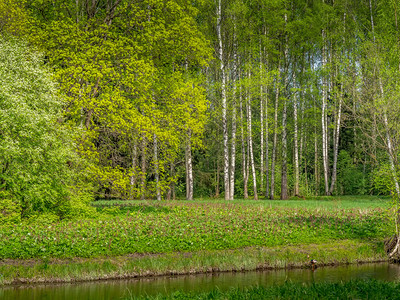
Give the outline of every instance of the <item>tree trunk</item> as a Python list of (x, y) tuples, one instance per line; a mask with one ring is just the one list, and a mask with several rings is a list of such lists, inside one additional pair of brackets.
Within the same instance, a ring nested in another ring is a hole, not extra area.
[(229, 200), (229, 190), (230, 192), (229, 183), (229, 152), (228, 139), (227, 116), (227, 108), (226, 85), (226, 78), (224, 61), (223, 54), (223, 45), (221, 31), (221, 21), (222, 17), (221, 6), (221, 0), (219, 0), (217, 8), (217, 32), (219, 45), (219, 49), (218, 53), (220, 62), (220, 68), (222, 79), (221, 87), (222, 93), (222, 118), (223, 138), (224, 160), (224, 188), (225, 200)]
[[(242, 89), (240, 84), (239, 89), (239, 97), (240, 109), (241, 129), (241, 140), (242, 160), (242, 169), (244, 188), (243, 186), (244, 194), (244, 198), (247, 199), (248, 197), (248, 187), (247, 182), (248, 184), (248, 180), (247, 171), (246, 173), (248, 162), (247, 164), (246, 157), (245, 137), (244, 130), (244, 123), (243, 108), (243, 104)], [(240, 71), (239, 73), (239, 79), (240, 77)]]
[[(300, 193), (299, 190), (299, 160), (298, 139), (298, 125), (297, 104), (297, 92), (295, 91), (293, 98), (294, 121), (294, 157), (295, 177), (294, 195), (298, 197)], [(293, 78), (294, 86), (296, 86), (296, 73), (294, 70), (293, 74)]]
[(141, 161), (141, 200), (144, 200), (146, 195), (146, 153), (147, 139), (145, 135), (143, 135), (142, 140), (142, 147), (141, 152), (142, 150)]
[[(329, 159), (328, 154), (328, 139), (327, 116), (327, 87), (326, 76), (323, 75), (322, 86), (322, 108), (321, 112), (322, 134), (322, 146), (323, 162), (325, 190), (325, 195), (329, 195), (328, 176), (329, 169), (328, 160)], [(325, 33), (325, 29), (322, 32), (323, 43), (322, 56), (322, 69), (325, 70), (327, 62), (326, 56)]]
[[(250, 161), (252, 173), (253, 181), (253, 185), (254, 199), (258, 201), (257, 185), (257, 181), (255, 167), (253, 151), (252, 129), (252, 118), (251, 97), (251, 92), (249, 89), (248, 94), (248, 102), (247, 104), (248, 118), (247, 122), (248, 126), (248, 139), (249, 147)], [(251, 76), (249, 71), (248, 75), (249, 81), (250, 83)]]
[[(274, 126), (273, 145), (271, 161), (271, 182), (270, 195), (270, 199), (274, 199), (275, 185), (275, 166), (276, 160), (277, 146), (277, 142), (278, 120), (278, 106), (279, 102), (280, 84), (280, 75), (276, 80), (276, 93), (275, 97), (274, 116)], [(280, 71), (280, 62), (279, 60), (278, 70)]]
[(232, 200), (234, 199), (235, 183), (235, 169), (236, 147), (236, 133), (237, 127), (236, 122), (236, 96), (237, 72), (237, 60), (236, 43), (236, 39), (235, 37), (234, 54), (234, 60), (233, 75), (234, 79), (233, 86), (233, 92), (232, 123), (232, 127), (231, 150), (231, 159), (230, 170), (229, 199)]
[(186, 199), (189, 200), (193, 200), (193, 171), (192, 160), (191, 139), (191, 134), (190, 129), (188, 133), (188, 138), (186, 146), (185, 156), (186, 164), (186, 179), (187, 177), (186, 186)]
[[(286, 96), (283, 100), (282, 128), (282, 159), (281, 182), (281, 200), (289, 199), (288, 198), (287, 174), (287, 127), (286, 129), (287, 123), (287, 100), (289, 95), (288, 86), (289, 73), (288, 52), (288, 39), (286, 35), (285, 49), (284, 53), (285, 65), (285, 90)], [(285, 13), (285, 25), (287, 22), (287, 16)]]
[(134, 141), (134, 143), (132, 151), (132, 173), (130, 179), (130, 199), (133, 200), (134, 196), (134, 190), (136, 182), (136, 176), (137, 178), (136, 169), (137, 151), (137, 145)]
[(267, 88), (265, 95), (265, 148), (266, 146), (265, 153), (265, 159), (266, 171), (265, 169), (266, 177), (266, 186), (265, 197), (268, 197), (269, 195), (269, 148), (269, 135), (268, 116), (268, 90)]
[(262, 57), (262, 53), (261, 40), (260, 40), (259, 44), (260, 65), (259, 63), (260, 73), (260, 142), (261, 140), (260, 147), (260, 188), (262, 192), (264, 185), (263, 178), (264, 180), (264, 109), (263, 82), (263, 74)]
[(154, 169), (156, 184), (156, 199), (160, 201), (161, 199), (161, 195), (159, 179), (159, 170), (158, 151), (158, 143), (156, 134), (153, 135), (154, 143)]
[(335, 131), (334, 150), (334, 159), (332, 171), (332, 177), (331, 184), (329, 192), (330, 195), (332, 195), (334, 190), (335, 185), (337, 176), (337, 166), (338, 152), (339, 138), (341, 122), (341, 116), (342, 96), (342, 90), (341, 93), (339, 97), (339, 101), (337, 115), (337, 119)]

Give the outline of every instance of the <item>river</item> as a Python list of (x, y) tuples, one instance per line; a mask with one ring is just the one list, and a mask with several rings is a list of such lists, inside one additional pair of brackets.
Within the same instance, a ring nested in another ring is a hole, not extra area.
[(215, 289), (225, 290), (232, 287), (267, 286), (274, 284), (280, 284), (286, 281), (310, 283), (315, 282), (329, 282), (346, 281), (352, 279), (375, 279), (389, 281), (400, 281), (400, 266), (386, 263), (353, 265), (333, 267), (321, 267), (314, 270), (306, 269), (280, 270), (209, 274), (182, 276), (148, 278), (132, 280), (116, 280), (76, 283), (62, 284), (44, 284), (6, 286), (0, 288), (0, 300), (55, 300), (78, 299), (82, 300), (107, 299), (118, 299), (143, 295), (168, 294), (178, 290), (187, 291), (207, 291)]

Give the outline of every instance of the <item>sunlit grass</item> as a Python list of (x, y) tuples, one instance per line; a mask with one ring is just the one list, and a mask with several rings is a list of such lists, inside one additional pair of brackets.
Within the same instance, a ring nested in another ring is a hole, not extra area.
[(196, 299), (399, 299), (399, 295), (400, 283), (396, 282), (386, 282), (374, 280), (353, 280), (348, 282), (328, 283), (316, 283), (308, 285), (297, 283), (287, 282), (282, 285), (276, 285), (268, 287), (259, 286), (255, 286), (243, 289), (241, 288), (233, 288), (228, 291), (222, 291), (218, 289), (209, 292), (197, 293), (192, 292), (188, 293), (177, 291), (170, 295), (148, 296), (140, 297), (136, 298), (132, 297), (128, 299)]

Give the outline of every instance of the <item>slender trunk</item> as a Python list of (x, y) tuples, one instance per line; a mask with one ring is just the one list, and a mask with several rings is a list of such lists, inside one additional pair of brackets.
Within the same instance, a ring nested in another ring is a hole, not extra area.
[(249, 178), (250, 162), (250, 149), (249, 136), (247, 133), (246, 141), (247, 139), (246, 149), (247, 155), (246, 153), (247, 158), (246, 169), (245, 173), (246, 173), (245, 177), (245, 181), (244, 183), (245, 185), (244, 198), (247, 199), (249, 198), (248, 191), (248, 182)]
[[(242, 88), (240, 84), (239, 89), (239, 97), (240, 109), (241, 129), (241, 140), (242, 160), (242, 170), (244, 187), (244, 198), (247, 199), (248, 197), (248, 188), (247, 186), (248, 180), (247, 171), (246, 173), (247, 167), (246, 154), (245, 139), (244, 126), (243, 105)], [(240, 77), (240, 71), (239, 73), (239, 79)]]
[[(287, 100), (289, 95), (288, 90), (289, 69), (288, 56), (288, 39), (286, 35), (285, 50), (284, 49), (285, 70), (285, 78), (284, 82), (286, 96), (283, 100), (282, 128), (282, 158), (281, 181), (281, 199), (283, 200), (288, 199), (287, 173), (287, 130), (286, 126), (287, 120)], [(285, 13), (285, 25), (287, 21), (287, 16)]]
[[(276, 93), (275, 97), (274, 116), (274, 126), (273, 145), (271, 161), (271, 184), (270, 195), (270, 199), (274, 199), (275, 185), (275, 166), (276, 162), (277, 144), (278, 119), (278, 106), (279, 102), (280, 84), (280, 75), (276, 80)], [(279, 60), (278, 70), (280, 71), (280, 62)]]
[(219, 0), (217, 8), (217, 32), (219, 44), (219, 49), (218, 53), (220, 62), (220, 68), (222, 79), (221, 87), (222, 93), (222, 119), (223, 137), (224, 159), (224, 188), (225, 200), (229, 200), (229, 190), (230, 192), (229, 183), (229, 152), (228, 139), (227, 116), (227, 108), (226, 85), (226, 78), (224, 61), (223, 54), (223, 45), (221, 31), (221, 21), (222, 17), (221, 6), (221, 0)]
[(266, 186), (265, 197), (268, 197), (269, 195), (269, 135), (268, 116), (268, 89), (266, 90), (265, 99), (265, 147), (266, 147), (265, 151), (265, 155), (266, 171), (265, 169), (266, 177)]
[(186, 160), (186, 164), (187, 168), (186, 169), (187, 177), (186, 175), (187, 180), (186, 185), (186, 199), (189, 200), (193, 200), (193, 174), (192, 159), (191, 140), (191, 134), (190, 129), (188, 133), (188, 138), (186, 146), (185, 156)]
[[(283, 107), (282, 120), (282, 160), (281, 181), (281, 200), (289, 199), (288, 198), (287, 175), (287, 131), (286, 127), (287, 115), (287, 106), (286, 99), (284, 99)], [(286, 79), (288, 76), (286, 73)]]
[(233, 74), (234, 78), (233, 87), (233, 95), (232, 122), (232, 128), (231, 149), (231, 153), (230, 176), (230, 181), (229, 188), (230, 186), (229, 195), (229, 199), (232, 200), (234, 199), (235, 183), (234, 181), (235, 177), (235, 169), (236, 147), (236, 133), (237, 127), (236, 122), (236, 96), (237, 72), (237, 64), (236, 39), (235, 37), (234, 54), (234, 61)]
[(219, 189), (220, 179), (220, 167), (219, 160), (217, 157), (217, 162), (216, 179), (216, 185), (215, 198), (219, 198), (220, 193)]
[[(294, 95), (293, 100), (294, 120), (294, 149), (295, 179), (294, 194), (295, 196), (299, 196), (299, 161), (298, 140), (298, 125), (297, 104), (297, 92), (295, 92)], [(296, 86), (296, 73), (294, 70), (293, 77), (293, 81)]]
[(263, 73), (262, 58), (262, 54), (261, 39), (260, 42), (259, 48), (260, 61), (259, 65), (260, 71), (260, 142), (261, 140), (260, 147), (260, 189), (263, 190), (264, 184), (263, 180), (264, 178), (264, 108), (263, 81)]
[(331, 194), (332, 196), (335, 185), (337, 176), (337, 166), (338, 152), (339, 138), (341, 122), (341, 117), (342, 97), (343, 93), (341, 87), (341, 92), (339, 98), (338, 110), (337, 115), (337, 119), (335, 131), (334, 150), (334, 159), (332, 171), (332, 177), (331, 184), (329, 192), (330, 196)]
[(157, 200), (161, 201), (161, 192), (159, 180), (159, 170), (158, 151), (158, 142), (156, 134), (153, 135), (154, 143), (154, 168), (156, 184), (156, 196)]
[[(257, 181), (255, 167), (253, 151), (252, 129), (252, 119), (251, 98), (251, 92), (249, 89), (248, 94), (248, 123), (248, 134), (249, 140), (248, 138), (249, 147), (250, 161), (252, 173), (253, 181), (253, 185), (254, 199), (258, 201), (257, 185)], [(249, 83), (251, 79), (251, 75), (249, 70), (248, 75), (249, 81)]]
[(134, 197), (134, 190), (136, 182), (136, 176), (137, 178), (136, 170), (137, 152), (137, 145), (138, 144), (134, 143), (132, 151), (132, 173), (130, 179), (130, 199), (132, 200)]
[(142, 145), (141, 166), (141, 200), (144, 200), (146, 195), (146, 190), (145, 192), (146, 186), (146, 151), (147, 139), (145, 135), (143, 135), (142, 140)]
[[(170, 165), (170, 173), (171, 179), (169, 187), (166, 198), (167, 200), (171, 200), (172, 196), (175, 194), (174, 191), (175, 187), (174, 174), (174, 162), (171, 162)], [(174, 198), (175, 200), (175, 197)]]
[[(323, 75), (322, 92), (322, 108), (321, 113), (322, 135), (322, 145), (323, 163), (324, 175), (325, 191), (325, 195), (329, 195), (328, 178), (328, 158), (329, 160), (328, 153), (328, 139), (327, 116), (327, 86), (326, 77), (327, 76)], [(322, 56), (322, 69), (325, 70), (327, 62), (326, 56), (325, 33), (325, 29), (322, 32), (323, 43)]]

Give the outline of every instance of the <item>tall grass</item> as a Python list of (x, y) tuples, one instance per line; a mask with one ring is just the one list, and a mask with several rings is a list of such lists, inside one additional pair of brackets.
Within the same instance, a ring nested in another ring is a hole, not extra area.
[(132, 297), (129, 299), (156, 299), (160, 300), (173, 299), (231, 299), (233, 300), (238, 299), (400, 299), (399, 293), (400, 287), (400, 282), (386, 282), (374, 280), (354, 280), (349, 282), (329, 283), (317, 283), (310, 285), (304, 285), (296, 283), (292, 283), (288, 282), (282, 285), (277, 285), (269, 287), (263, 287), (259, 286), (242, 289), (236, 288), (225, 292), (217, 289), (210, 292), (200, 293), (192, 293), (176, 292), (170, 295), (161, 295), (154, 297), (147, 296), (136, 298)]

